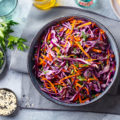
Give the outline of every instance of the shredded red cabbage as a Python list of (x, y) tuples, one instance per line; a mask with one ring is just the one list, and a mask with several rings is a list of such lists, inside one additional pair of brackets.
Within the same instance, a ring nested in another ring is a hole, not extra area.
[(55, 25), (50, 27), (46, 32), (41, 39), (42, 43), (38, 43), (37, 48), (35, 48), (34, 61), (34, 65), (33, 69), (37, 79), (38, 79), (43, 83), (41, 87), (41, 90), (45, 92), (53, 98), (60, 101), (68, 103), (83, 103), (91, 101), (93, 99), (98, 96), (105, 90), (112, 80), (115, 72), (116, 67), (115, 56), (108, 41), (107, 35), (106, 35), (105, 31), (100, 28), (93, 22), (87, 20), (71, 18), (66, 20), (62, 21)]

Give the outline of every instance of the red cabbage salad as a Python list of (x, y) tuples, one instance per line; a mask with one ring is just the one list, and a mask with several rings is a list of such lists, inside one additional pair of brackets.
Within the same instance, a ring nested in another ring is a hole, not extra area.
[(84, 19), (79, 19), (72, 17), (68, 19), (63, 20), (48, 28), (46, 32), (40, 39), (41, 43), (40, 41), (35, 47), (34, 58), (33, 57), (34, 63), (33, 70), (36, 77), (42, 84), (40, 89), (46, 93), (51, 97), (62, 102), (69, 103), (77, 103), (79, 104), (88, 102), (100, 95), (109, 85), (113, 79), (116, 67), (115, 56), (112, 50), (105, 31), (100, 28), (97, 24), (91, 21)]

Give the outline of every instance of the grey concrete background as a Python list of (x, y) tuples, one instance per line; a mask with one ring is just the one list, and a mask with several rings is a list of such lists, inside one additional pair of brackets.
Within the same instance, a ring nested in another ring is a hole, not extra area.
[[(26, 109), (24, 110), (20, 110), (16, 116), (8, 117), (0, 117), (0, 120), (55, 120), (53, 119), (58, 120), (80, 120), (78, 119), (87, 120), (119, 120), (120, 118), (120, 116), (118, 115), (103, 114), (93, 113), (74, 112), (64, 112), (46, 111), (30, 110), (26, 110)], [(4, 76), (0, 76), (0, 88), (9, 88), (13, 90), (16, 93), (19, 100), (20, 102), (21, 92), (21, 83), (23, 75), (23, 74), (10, 70), (8, 72), (8, 69)], [(20, 23), (19, 25), (14, 28), (15, 30), (15, 31), (14, 35), (19, 36), (21, 35), (22, 31), (27, 20), (28, 19), (26, 19), (30, 9), (32, 2), (32, 0), (19, 0), (19, 3), (16, 10), (14, 16), (13, 14), (13, 19)], [(117, 18), (112, 11), (112, 9), (109, 2), (111, 1), (107, 0), (97, 0), (99, 3), (96, 8), (97, 9), (91, 9), (91, 10), (105, 15), (111, 17), (115, 19), (117, 19)], [(62, 5), (66, 6), (70, 6), (79, 7), (75, 4), (74, 0), (61, 0)], [(8, 50), (8, 63), (10, 62), (11, 54), (12, 51)], [(8, 64), (8, 68), (9, 70), (9, 66)]]

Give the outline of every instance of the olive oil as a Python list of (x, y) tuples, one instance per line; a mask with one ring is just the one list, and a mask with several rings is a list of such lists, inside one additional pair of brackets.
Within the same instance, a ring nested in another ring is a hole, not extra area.
[(34, 6), (38, 8), (43, 10), (47, 10), (51, 8), (52, 7), (56, 6), (56, 0), (34, 0), (33, 5), (34, 3)]

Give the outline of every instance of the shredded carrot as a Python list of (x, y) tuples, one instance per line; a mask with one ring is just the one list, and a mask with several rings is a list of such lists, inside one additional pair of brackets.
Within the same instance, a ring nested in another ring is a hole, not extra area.
[(89, 67), (89, 65), (85, 66), (85, 64), (79, 64), (79, 66), (80, 68), (85, 67)]
[(92, 38), (90, 37), (86, 39), (89, 41), (96, 40), (98, 38)]
[(68, 79), (72, 77), (78, 76), (79, 74), (78, 73), (76, 74), (67, 76), (63, 78), (59, 81), (60, 84), (63, 80)]
[(74, 78), (71, 78), (72, 84), (74, 82)]
[(100, 40), (103, 41), (102, 35), (100, 35)]
[(54, 49), (57, 53), (58, 55), (60, 52), (60, 51), (56, 46)]
[(53, 59), (50, 53), (49, 54), (49, 61), (53, 61)]
[(102, 51), (98, 49), (92, 48), (92, 51), (99, 53), (103, 52)]
[(82, 103), (84, 103), (90, 99), (88, 98), (84, 99), (86, 100), (82, 100)]
[(68, 42), (67, 40), (64, 46), (64, 48), (67, 46)]
[(94, 78), (88, 78), (88, 81), (94, 81), (96, 79)]
[(73, 17), (70, 18), (64, 21), (71, 21), (75, 18)]
[(94, 79), (97, 80), (99, 79), (93, 74)]
[(64, 33), (69, 34), (70, 33), (70, 29), (66, 29), (68, 30)]
[(73, 43), (73, 36), (71, 34), (70, 39), (70, 44), (72, 47)]
[(39, 59), (40, 62), (39, 63), (40, 65), (45, 66), (46, 64), (45, 60), (44, 60), (40, 58)]
[(98, 59), (86, 59), (86, 61), (91, 62), (96, 60)]
[(64, 30), (64, 28), (63, 26), (60, 30), (60, 32)]
[(81, 20), (77, 20), (77, 24), (83, 23), (83, 21)]
[(87, 91), (87, 95), (89, 95), (89, 91), (88, 88), (84, 87), (82, 88), (85, 89)]
[(100, 93), (98, 93), (95, 95), (96, 97), (100, 95)]
[(93, 29), (96, 25), (96, 23), (92, 23), (92, 27)]
[(81, 88), (82, 88), (82, 85), (78, 84), (80, 83), (75, 83), (77, 84), (75, 85)]
[(100, 33), (103, 34), (105, 33), (105, 31), (101, 29), (100, 28)]
[(79, 70), (74, 64), (70, 65), (73, 67), (75, 72), (77, 72), (77, 70)]
[(79, 93), (79, 102), (82, 103), (81, 97)]
[(51, 36), (51, 32), (50, 31), (47, 37), (47, 40), (50, 40)]
[(79, 43), (75, 41), (76, 44), (85, 55), (89, 58), (92, 58), (90, 56), (83, 48)]
[(78, 27), (81, 28), (87, 26), (91, 24), (91, 22), (90, 22), (83, 24)]
[(71, 35), (75, 26), (76, 20), (73, 20), (72, 25), (71, 24), (72, 28), (70, 33)]
[(68, 56), (70, 57), (74, 56), (76, 55), (72, 54), (70, 55)]
[(79, 96), (79, 94), (77, 94), (73, 100), (74, 102), (78, 100)]
[(42, 54), (40, 55), (43, 57), (44, 61), (47, 60), (48, 61), (52, 61), (53, 59), (50, 53), (49, 52), (49, 56), (48, 57)]
[(53, 89), (56, 94), (57, 92), (57, 91), (53, 83), (45, 78), (42, 78), (42, 80), (46, 80), (51, 86)]
[(110, 57), (114, 58), (116, 56), (113, 54), (112, 53)]
[(66, 70), (64, 69), (62, 69), (62, 72), (66, 72)]
[(80, 41), (81, 41), (80, 37), (74, 37), (75, 41), (79, 42)]
[[(103, 52), (102, 51), (98, 49), (92, 48), (92, 51), (99, 53)], [(90, 47), (90, 46), (86, 44), (85, 47), (88, 47), (86, 48)]]

